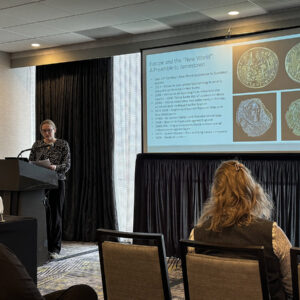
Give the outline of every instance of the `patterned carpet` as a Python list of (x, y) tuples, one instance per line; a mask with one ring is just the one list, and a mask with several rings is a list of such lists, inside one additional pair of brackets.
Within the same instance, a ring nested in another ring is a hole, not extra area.
[[(56, 290), (63, 289), (75, 284), (87, 284), (94, 288), (98, 294), (99, 300), (105, 299), (103, 297), (99, 259), (98, 248), (95, 243), (67, 242), (63, 242), (61, 254), (60, 258), (49, 262), (42, 266), (38, 267), (38, 287), (43, 295)], [(172, 296), (174, 300), (179, 300), (184, 299), (184, 295), (181, 271), (180, 263), (175, 259), (168, 259), (168, 269)]]

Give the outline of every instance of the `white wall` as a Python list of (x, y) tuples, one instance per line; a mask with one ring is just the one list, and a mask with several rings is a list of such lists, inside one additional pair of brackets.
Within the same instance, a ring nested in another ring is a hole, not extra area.
[[(20, 151), (31, 146), (35, 139), (35, 67), (30, 67), (10, 69), (10, 58), (9, 54), (0, 52), (0, 159), (9, 156), (17, 156)], [(25, 156), (23, 157), (28, 157), (28, 152)]]

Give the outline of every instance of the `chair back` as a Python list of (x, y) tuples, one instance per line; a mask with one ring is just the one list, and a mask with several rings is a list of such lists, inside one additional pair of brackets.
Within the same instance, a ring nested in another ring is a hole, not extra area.
[(182, 267), (185, 295), (185, 299), (197, 300), (201, 299), (228, 300), (234, 299), (245, 300), (257, 300), (261, 299), (265, 300), (270, 299), (267, 280), (267, 276), (264, 259), (264, 247), (236, 247), (207, 244), (194, 241), (184, 240), (180, 240), (181, 251)]
[[(149, 299), (171, 299), (166, 259), (164, 240), (162, 234), (136, 233), (131, 233), (102, 229), (98, 229), (97, 233), (100, 261), (104, 299), (111, 300), (141, 299), (145, 300)], [(121, 242), (119, 238), (132, 239), (133, 243)]]
[(293, 246), (290, 250), (291, 267), (292, 279), (293, 295), (293, 299), (298, 300), (299, 298), (300, 293), (299, 292), (300, 282), (300, 278), (299, 274), (300, 270), (299, 258), (300, 254), (300, 248), (294, 247)]

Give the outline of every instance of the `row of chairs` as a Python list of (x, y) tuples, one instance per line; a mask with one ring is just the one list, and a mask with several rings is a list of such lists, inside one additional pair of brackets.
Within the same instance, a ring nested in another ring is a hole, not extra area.
[[(270, 299), (265, 268), (264, 247), (233, 247), (213, 245), (187, 240), (180, 240), (181, 257), (185, 299), (215, 299), (263, 300)], [(170, 285), (169, 281), (164, 239), (162, 234), (139, 233), (131, 233), (102, 229), (97, 230), (104, 298), (105, 300), (134, 299), (146, 300), (151, 299), (171, 299)], [(299, 277), (300, 265), (298, 265), (299, 248), (291, 248), (291, 254), (292, 276), (294, 299), (299, 299)], [(236, 252), (250, 258), (244, 259), (228, 257), (219, 257), (208, 254), (215, 251), (225, 253), (232, 253)]]

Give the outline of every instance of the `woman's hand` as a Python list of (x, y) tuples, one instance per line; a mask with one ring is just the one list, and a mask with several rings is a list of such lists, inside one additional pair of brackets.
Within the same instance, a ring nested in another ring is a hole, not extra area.
[(50, 164), (49, 169), (54, 170), (56, 170), (56, 165), (51, 165)]

